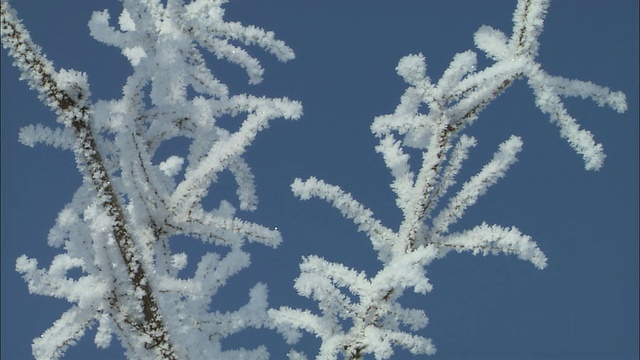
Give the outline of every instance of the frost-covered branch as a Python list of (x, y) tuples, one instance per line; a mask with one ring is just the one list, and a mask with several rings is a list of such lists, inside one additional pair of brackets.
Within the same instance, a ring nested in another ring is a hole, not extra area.
[[(592, 99), (600, 106), (606, 105), (622, 113), (626, 108), (624, 95), (590, 83), (549, 76), (536, 61), (538, 42), (548, 5), (547, 0), (519, 0), (513, 16), (513, 33), (510, 39), (500, 31), (484, 25), (475, 34), (475, 45), (496, 62), (483, 70), (477, 70), (476, 53), (468, 51), (455, 55), (439, 81), (433, 83), (428, 76), (425, 58), (422, 54), (406, 56), (399, 61), (396, 71), (409, 85), (393, 114), (376, 117), (370, 129), (379, 140), (377, 148), (392, 175), (391, 188), (404, 218), (397, 229), (388, 228), (368, 209), (338, 187), (314, 178), (295, 181), (292, 186), (295, 195), (304, 200), (315, 197), (326, 200), (367, 235), (384, 267), (371, 277), (354, 269), (313, 256), (304, 258), (295, 286), (299, 294), (317, 301), (321, 315), (314, 315), (308, 310), (284, 308), (269, 311), (277, 328), (291, 344), (301, 337), (300, 329), (314, 334), (323, 340), (317, 359), (335, 359), (340, 355), (348, 359), (359, 359), (370, 353), (377, 359), (388, 359), (393, 355), (395, 346), (404, 348), (414, 354), (434, 354), (436, 349), (429, 340), (411, 333), (427, 325), (427, 316), (419, 309), (404, 309), (399, 300), (406, 288), (422, 294), (432, 290), (424, 267), (453, 250), (485, 255), (502, 253), (515, 255), (541, 269), (546, 267), (547, 259), (535, 242), (515, 228), (483, 224), (466, 231), (449, 233), (450, 229), (479, 198), (507, 172), (523, 145), (520, 137), (513, 136), (504, 142), (482, 170), (463, 184), (456, 195), (447, 195), (476, 139), (460, 133), (476, 120), (481, 112), (515, 81), (526, 78), (536, 97), (536, 105), (560, 127), (560, 133), (585, 160), (586, 170), (599, 169), (604, 158), (601, 145), (595, 143), (590, 133), (581, 129), (565, 109), (560, 97), (575, 96)], [(290, 359), (304, 359), (306, 354), (292, 350)], [(438, 206), (446, 196), (449, 202), (445, 207)], [(421, 153), (421, 161), (410, 160), (417, 153)], [(428, 112), (422, 112), (422, 105), (426, 105)]]
[[(36, 260), (21, 256), (15, 268), (23, 274), (31, 292), (64, 298), (75, 305), (33, 344), (33, 354), (40, 359), (55, 359), (84, 334), (85, 329), (98, 322), (96, 345), (107, 348), (113, 333), (121, 340), (128, 357), (137, 359), (266, 358), (266, 348), (222, 350), (220, 340), (248, 327), (262, 327), (266, 321), (266, 287), (260, 284), (251, 291), (249, 303), (235, 312), (223, 313), (208, 310), (211, 298), (226, 282), (228, 278), (250, 264), (249, 254), (241, 248), (246, 241), (256, 241), (275, 247), (282, 241), (278, 231), (240, 219), (229, 201), (223, 200), (215, 210), (204, 210), (201, 202), (216, 182), (219, 173), (227, 170), (236, 178), (239, 208), (252, 211), (258, 205), (251, 169), (241, 156), (254, 139), (275, 118), (297, 119), (301, 114), (301, 104), (285, 98), (273, 99), (242, 94), (230, 96), (229, 91), (206, 66), (203, 49), (246, 69), (250, 83), (259, 83), (263, 71), (256, 59), (230, 41), (263, 48), (283, 61), (293, 59), (293, 52), (270, 31), (223, 20), (222, 1), (162, 2), (124, 0), (117, 29), (109, 24), (109, 12), (95, 12), (88, 24), (93, 38), (119, 48), (135, 70), (124, 85), (122, 99), (91, 103), (87, 75), (71, 70), (57, 70), (33, 41), (7, 2), (2, 0), (2, 42), (30, 87), (36, 91), (41, 101), (55, 112), (64, 129), (54, 129), (40, 125), (24, 127), (19, 140), (29, 146), (40, 143), (73, 150), (84, 181), (71, 203), (63, 209), (49, 235), (49, 245), (64, 246), (66, 253), (55, 258), (48, 271), (38, 269)], [(168, 243), (178, 235), (185, 235), (231, 249), (223, 256), (214, 252), (203, 254), (194, 277), (186, 277), (179, 272), (189, 262), (185, 253), (173, 254)], [(156, 163), (153, 157), (165, 141), (182, 136), (192, 141), (188, 156), (172, 155)], [(215, 122), (222, 116), (236, 117), (241, 124), (239, 131), (231, 132)], [(77, 279), (67, 278), (68, 269), (79, 268), (83, 274)], [(187, 87), (195, 89), (197, 96), (187, 95)]]
[[(122, 260), (127, 270), (127, 276), (131, 287), (138, 298), (136, 302), (142, 311), (144, 319), (136, 336), (147, 337), (145, 344), (152, 344), (148, 348), (157, 347), (154, 351), (158, 356), (169, 359), (176, 358), (168, 334), (163, 323), (145, 271), (136, 255), (130, 232), (127, 228), (123, 210), (114, 190), (98, 149), (91, 125), (91, 104), (86, 100), (90, 95), (86, 78), (83, 74), (71, 71), (55, 71), (52, 64), (31, 40), (27, 31), (23, 28), (7, 2), (2, 2), (2, 31), (3, 47), (9, 48), (15, 64), (21, 71), (31, 87), (37, 91), (41, 100), (56, 112), (58, 119), (65, 127), (73, 130), (76, 138), (74, 152), (85, 181), (94, 185), (93, 189), (97, 202), (106, 215), (102, 226), (109, 225), (112, 238), (116, 243)], [(46, 354), (46, 358), (58, 358), (70, 342), (62, 341), (57, 344), (53, 342), (39, 341), (34, 343), (34, 355), (39, 356)], [(34, 291), (52, 295), (51, 291), (34, 285), (33, 280), (28, 280)], [(78, 329), (72, 333), (74, 337), (81, 336), (85, 329)], [(29, 272), (22, 268), (19, 263), (16, 268), (28, 276)], [(72, 325), (64, 321), (64, 316), (60, 321), (65, 326)], [(73, 297), (63, 296), (74, 302)], [(84, 327), (88, 325), (88, 321), (83, 321)], [(112, 300), (117, 303), (121, 300), (117, 298)], [(53, 353), (47, 348), (54, 348)], [(80, 259), (81, 263), (88, 260)], [(128, 285), (117, 284), (123, 287)]]

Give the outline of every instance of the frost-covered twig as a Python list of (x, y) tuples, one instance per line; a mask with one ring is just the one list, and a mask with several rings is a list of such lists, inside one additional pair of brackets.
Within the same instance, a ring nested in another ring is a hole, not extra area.
[[(10, 49), (10, 53), (32, 88), (38, 91), (40, 99), (57, 113), (59, 121), (66, 127), (73, 130), (76, 138), (74, 150), (79, 167), (87, 183), (93, 183), (96, 202), (106, 214), (102, 226), (109, 226), (112, 238), (116, 243), (127, 273), (121, 280), (113, 279), (116, 287), (131, 287), (138, 298), (135, 302), (143, 314), (143, 321), (136, 328), (135, 336), (148, 338), (142, 343), (151, 344), (149, 348), (155, 347), (154, 353), (163, 358), (171, 359), (176, 357), (166, 329), (161, 317), (144, 268), (136, 255), (131, 235), (127, 227), (123, 209), (111, 184), (110, 178), (98, 149), (91, 125), (91, 105), (87, 100), (90, 95), (85, 76), (75, 72), (65, 71), (55, 72), (52, 64), (31, 40), (27, 31), (23, 28), (7, 2), (2, 2), (2, 32), (3, 46)], [(58, 358), (71, 342), (53, 340), (61, 335), (55, 331), (45, 333), (44, 337), (34, 343), (34, 355), (39, 358)], [(30, 280), (33, 291), (55, 296), (56, 287), (49, 289), (36, 285)], [(32, 275), (35, 268), (20, 266), (26, 259), (21, 258), (16, 268), (28, 278)], [(85, 311), (84, 317), (100, 308), (99, 304), (82, 307), (79, 303), (77, 308)], [(70, 326), (78, 320), (70, 320), (63, 317), (58, 322), (59, 326)], [(84, 326), (73, 332), (72, 338), (76, 338), (83, 333), (89, 321), (83, 321)], [(93, 287), (105, 281), (105, 276), (98, 276), (95, 281), (89, 281)], [(81, 264), (90, 259), (76, 259)], [(121, 301), (118, 297), (111, 300), (117, 303)], [(56, 275), (66, 277), (66, 271)], [(64, 296), (73, 302), (74, 297)], [(89, 280), (91, 276), (82, 278)]]
[[(606, 104), (620, 113), (626, 109), (624, 95), (590, 83), (549, 76), (536, 61), (539, 37), (548, 5), (547, 0), (519, 0), (513, 16), (513, 34), (509, 40), (501, 31), (483, 25), (475, 34), (475, 44), (496, 62), (484, 70), (476, 71), (476, 54), (470, 51), (457, 54), (438, 82), (434, 84), (427, 75), (425, 58), (422, 54), (406, 56), (400, 60), (396, 70), (409, 85), (394, 113), (377, 117), (370, 128), (379, 141), (376, 151), (381, 154), (393, 177), (391, 187), (404, 219), (396, 230), (388, 228), (368, 209), (338, 187), (314, 178), (294, 181), (293, 192), (304, 201), (314, 196), (327, 200), (369, 237), (384, 267), (372, 277), (343, 265), (314, 256), (304, 257), (295, 286), (299, 294), (318, 302), (321, 315), (314, 315), (310, 311), (285, 307), (269, 312), (276, 326), (290, 343), (296, 343), (303, 329), (321, 338), (322, 342), (317, 359), (335, 359), (340, 355), (348, 359), (357, 359), (372, 353), (376, 359), (389, 359), (393, 354), (395, 345), (416, 354), (432, 354), (436, 351), (430, 340), (411, 333), (427, 325), (426, 315), (420, 310), (403, 308), (398, 300), (407, 288), (423, 294), (432, 289), (423, 268), (452, 250), (469, 251), (475, 254), (513, 254), (541, 269), (546, 267), (546, 257), (530, 237), (513, 228), (482, 224), (466, 231), (449, 234), (449, 229), (459, 220), (468, 208), (506, 173), (522, 146), (521, 138), (513, 136), (504, 142), (485, 167), (462, 186), (458, 194), (448, 197), (448, 203), (433, 217), (433, 212), (454, 183), (469, 150), (477, 140), (460, 132), (478, 118), (478, 114), (518, 79), (526, 78), (536, 97), (536, 105), (559, 125), (561, 134), (585, 160), (585, 167), (590, 170), (599, 168), (604, 158), (600, 144), (595, 144), (589, 131), (579, 129), (575, 121), (566, 111), (559, 97), (576, 96), (592, 99), (601, 106)], [(416, 150), (421, 152), (422, 158), (419, 169), (413, 171), (410, 157)], [(307, 358), (305, 354), (292, 350), (289, 356), (293, 359)], [(419, 112), (423, 103), (429, 108), (427, 113)]]
[[(15, 268), (23, 274), (31, 292), (64, 298), (76, 304), (33, 344), (33, 355), (40, 359), (57, 359), (95, 322), (99, 323), (95, 341), (99, 347), (107, 347), (114, 332), (122, 342), (128, 357), (138, 359), (265, 358), (268, 354), (263, 345), (254, 350), (222, 350), (220, 340), (248, 327), (262, 327), (266, 321), (266, 286), (258, 285), (251, 291), (249, 303), (235, 312), (223, 313), (208, 310), (211, 297), (233, 275), (250, 264), (249, 255), (241, 248), (245, 241), (256, 241), (275, 247), (282, 241), (279, 232), (238, 218), (230, 201), (223, 200), (215, 210), (204, 210), (201, 203), (222, 171), (228, 170), (238, 182), (239, 207), (243, 210), (255, 210), (257, 202), (251, 169), (241, 156), (255, 138), (275, 118), (297, 119), (301, 114), (301, 104), (291, 100), (239, 95), (230, 96), (228, 90), (205, 65), (203, 49), (246, 69), (251, 84), (260, 82), (263, 70), (257, 60), (230, 41), (259, 46), (284, 61), (294, 58), (293, 51), (271, 33), (255, 27), (223, 21), (222, 1), (193, 0), (187, 4), (177, 0), (165, 2), (125, 0), (118, 20), (119, 30), (109, 25), (109, 12), (95, 12), (88, 24), (93, 38), (120, 48), (135, 70), (123, 87), (122, 99), (92, 103), (86, 75), (72, 70), (56, 71), (19, 21), (14, 10), (2, 0), (2, 42), (30, 87), (36, 90), (41, 101), (55, 111), (64, 130), (37, 125), (24, 128), (19, 137), (26, 146), (41, 143), (72, 149), (85, 180), (70, 204), (63, 209), (49, 235), (49, 245), (64, 246), (66, 253), (56, 257), (48, 270), (38, 269), (36, 260), (21, 256)], [(223, 256), (214, 252), (203, 254), (193, 278), (179, 276), (188, 259), (185, 253), (172, 254), (168, 242), (178, 235), (187, 235), (231, 249)], [(172, 155), (155, 164), (154, 154), (165, 141), (179, 136), (192, 140), (188, 156)], [(222, 116), (236, 117), (242, 124), (234, 133), (215, 123)], [(68, 278), (67, 271), (79, 267), (83, 273), (77, 280)], [(195, 96), (187, 95), (189, 85), (199, 94)]]

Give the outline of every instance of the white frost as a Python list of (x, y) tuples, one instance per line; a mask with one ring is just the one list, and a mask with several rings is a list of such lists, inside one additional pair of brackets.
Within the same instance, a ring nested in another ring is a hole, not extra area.
[(184, 160), (182, 157), (176, 156), (171, 156), (159, 164), (160, 170), (166, 175), (172, 177), (177, 175), (181, 171)]

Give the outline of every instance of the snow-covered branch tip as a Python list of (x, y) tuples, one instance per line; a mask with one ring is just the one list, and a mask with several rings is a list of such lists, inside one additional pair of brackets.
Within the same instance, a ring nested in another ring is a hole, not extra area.
[(585, 170), (598, 170), (602, 167), (605, 156), (602, 145), (595, 142), (591, 133), (587, 130), (581, 129), (576, 120), (569, 114), (561, 100), (562, 97), (572, 97), (590, 98), (599, 106), (607, 106), (620, 113), (625, 112), (627, 108), (625, 95), (621, 91), (615, 92), (606, 87), (596, 85), (590, 82), (581, 81), (551, 76), (544, 71), (541, 64), (535, 61), (538, 54), (539, 44), (538, 39), (542, 31), (544, 20), (549, 4), (549, 0), (528, 0), (519, 2), (513, 17), (514, 26), (512, 36), (508, 40), (504, 33), (488, 26), (481, 27), (475, 34), (475, 42), (477, 47), (482, 50), (492, 59), (496, 61), (496, 65), (503, 63), (509, 64), (518, 69), (518, 73), (525, 77), (535, 96), (535, 104), (542, 112), (549, 115), (551, 121), (559, 127), (561, 137), (567, 140), (570, 145), (578, 154), (582, 155), (585, 162)]

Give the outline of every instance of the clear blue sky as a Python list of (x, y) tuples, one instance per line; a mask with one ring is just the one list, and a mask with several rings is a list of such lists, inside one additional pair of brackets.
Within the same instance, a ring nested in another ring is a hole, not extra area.
[[(462, 182), (488, 161), (500, 142), (513, 133), (522, 137), (525, 144), (517, 165), (462, 218), (460, 230), (485, 222), (517, 227), (534, 238), (550, 260), (548, 268), (542, 271), (512, 256), (475, 257), (469, 254), (452, 254), (427, 268), (434, 290), (425, 296), (406, 295), (406, 303), (424, 309), (431, 321), (421, 334), (432, 339), (439, 350), (434, 359), (638, 359), (638, 2), (634, 0), (564, 0), (551, 3), (542, 37), (539, 60), (550, 74), (594, 82), (627, 93), (629, 110), (622, 115), (579, 99), (568, 99), (568, 110), (603, 144), (608, 157), (601, 172), (586, 172), (581, 158), (559, 136), (556, 127), (534, 106), (532, 94), (524, 82), (515, 84), (485, 111), (467, 132), (479, 139), (458, 182)], [(392, 178), (374, 148), (376, 141), (368, 129), (374, 117), (392, 112), (406, 86), (393, 69), (402, 56), (420, 51), (426, 56), (429, 76), (438, 79), (455, 53), (473, 48), (473, 34), (483, 23), (510, 33), (514, 1), (349, 1), (237, 0), (227, 5), (227, 18), (271, 30), (294, 49), (298, 58), (284, 65), (257, 48), (250, 49), (266, 69), (264, 82), (257, 86), (246, 86), (246, 75), (238, 68), (212, 60), (214, 71), (234, 94), (245, 92), (273, 97), (286, 96), (303, 102), (304, 116), (296, 123), (278, 120), (256, 140), (246, 157), (255, 174), (260, 202), (258, 211), (244, 216), (266, 226), (279, 226), (285, 241), (277, 250), (250, 244), (253, 262), (214, 298), (214, 308), (231, 309), (247, 300), (249, 288), (258, 281), (268, 283), (270, 305), (315, 308), (313, 303), (297, 295), (292, 287), (302, 255), (316, 254), (373, 274), (379, 267), (368, 240), (326, 203), (317, 199), (301, 203), (288, 189), (294, 178), (314, 176), (340, 186), (376, 213), (390, 227), (401, 221), (388, 185)], [(59, 210), (70, 200), (80, 181), (71, 153), (41, 146), (31, 149), (17, 143), (18, 128), (37, 122), (54, 126), (54, 117), (19, 78), (2, 50), (2, 359), (29, 359), (31, 339), (40, 335), (69, 307), (65, 301), (31, 295), (14, 269), (15, 259), (24, 253), (48, 267), (51, 258), (61, 250), (47, 247), (45, 238)], [(118, 50), (90, 39), (86, 24), (92, 11), (109, 8), (114, 19), (119, 15), (117, 1), (12, 1), (32, 35), (58, 67), (87, 71), (94, 100), (120, 97), (120, 90), (131, 69)], [(249, 331), (228, 340), (227, 346), (267, 344), (274, 359), (281, 359), (289, 348), (277, 334), (267, 331)], [(68, 351), (68, 359), (109, 359), (122, 357), (122, 351), (114, 341), (108, 350), (95, 350), (92, 331)], [(314, 355), (319, 341), (306, 336), (300, 346)], [(208, 249), (194, 241), (175, 249), (194, 253)], [(230, 178), (222, 177), (221, 186), (231, 186)], [(397, 359), (411, 356), (400, 350)]]

